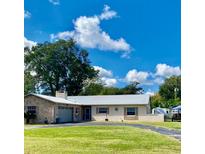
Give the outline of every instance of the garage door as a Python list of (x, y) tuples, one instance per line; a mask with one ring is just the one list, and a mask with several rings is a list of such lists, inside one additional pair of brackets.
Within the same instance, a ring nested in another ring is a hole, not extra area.
[(62, 123), (68, 122), (72, 122), (73, 119), (72, 114), (72, 108), (59, 106), (58, 109), (58, 114), (59, 122)]

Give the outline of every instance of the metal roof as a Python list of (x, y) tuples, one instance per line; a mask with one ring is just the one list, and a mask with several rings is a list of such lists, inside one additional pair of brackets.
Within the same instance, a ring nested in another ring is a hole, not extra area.
[(67, 99), (56, 97), (44, 95), (36, 94), (32, 94), (35, 96), (40, 97), (44, 99), (49, 100), (56, 103), (60, 103), (78, 105), (145, 105), (149, 104), (149, 100), (150, 96), (145, 94), (141, 95), (106, 95), (88, 96), (68, 96)]
[(101, 95), (99, 96), (68, 96), (67, 99), (70, 100), (74, 100), (79, 103), (83, 105), (137, 105), (148, 104), (149, 102), (149, 95)]
[(29, 94), (43, 99), (56, 103), (68, 104), (77, 105), (82, 105), (78, 103), (73, 100), (67, 100), (63, 98), (51, 96), (44, 95), (38, 94), (31, 93), (33, 94)]
[(173, 108), (171, 109), (181, 109), (181, 105), (179, 105)]

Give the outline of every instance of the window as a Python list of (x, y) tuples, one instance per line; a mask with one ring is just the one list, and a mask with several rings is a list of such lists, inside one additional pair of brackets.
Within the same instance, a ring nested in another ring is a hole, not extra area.
[(127, 115), (136, 115), (136, 108), (132, 107), (128, 107), (127, 110)]
[(28, 106), (27, 109), (28, 112), (34, 114), (36, 114), (36, 106)]
[(101, 108), (97, 108), (97, 113), (104, 113), (108, 114), (109, 112), (109, 108), (105, 107), (99, 107)]

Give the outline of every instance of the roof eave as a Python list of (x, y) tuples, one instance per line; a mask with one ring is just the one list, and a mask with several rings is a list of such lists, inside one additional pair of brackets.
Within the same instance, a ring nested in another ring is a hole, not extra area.
[(78, 104), (66, 103), (62, 102), (58, 102), (48, 99), (41, 97), (33, 93), (31, 93), (29, 94), (24, 96), (24, 98), (30, 96), (34, 96), (44, 100), (50, 101), (50, 102), (58, 104), (62, 104), (75, 105), (80, 105)]

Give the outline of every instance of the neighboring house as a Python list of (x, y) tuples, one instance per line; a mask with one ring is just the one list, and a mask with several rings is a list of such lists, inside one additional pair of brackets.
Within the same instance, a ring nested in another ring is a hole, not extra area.
[(171, 112), (171, 110), (167, 108), (155, 107), (157, 108), (153, 108), (152, 110), (152, 114), (160, 114), (169, 115)]
[(172, 114), (176, 114), (180, 113), (181, 115), (181, 105), (177, 106), (172, 108)]
[(164, 121), (164, 116), (160, 115), (154, 115), (150, 114), (150, 95), (114, 95), (92, 96), (67, 96), (67, 92), (56, 92), (56, 97), (37, 94), (30, 94), (25, 96), (24, 101), (24, 111), (34, 113), (36, 114), (36, 119), (32, 120), (31, 123), (46, 123), (44, 122), (53, 123), (80, 122), (83, 121), (121, 121), (128, 120), (151, 121)]

